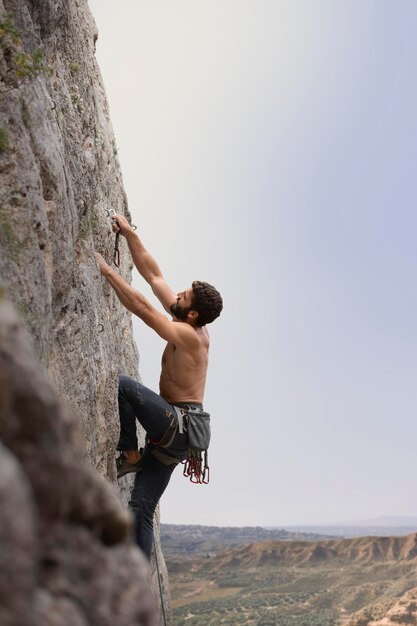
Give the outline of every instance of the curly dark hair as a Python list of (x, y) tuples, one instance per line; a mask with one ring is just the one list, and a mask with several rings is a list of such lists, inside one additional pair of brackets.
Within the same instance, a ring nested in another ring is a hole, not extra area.
[(211, 285), (205, 282), (199, 281), (194, 281), (192, 284), (193, 298), (191, 308), (199, 313), (196, 323), (199, 326), (203, 326), (215, 320), (221, 313), (223, 306), (223, 301), (219, 292)]

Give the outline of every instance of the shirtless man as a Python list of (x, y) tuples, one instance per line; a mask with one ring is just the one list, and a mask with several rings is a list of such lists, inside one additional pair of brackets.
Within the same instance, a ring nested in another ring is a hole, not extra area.
[[(167, 284), (156, 261), (145, 248), (137, 234), (122, 215), (117, 214), (112, 217), (114, 231), (125, 237), (134, 263), (141, 275), (149, 284), (166, 311), (172, 316), (172, 321), (151, 305), (143, 295), (134, 289), (97, 253), (97, 259), (101, 273), (108, 281), (125, 307), (140, 318), (160, 336), (168, 342), (162, 357), (159, 395), (139, 383), (125, 376), (121, 376), (119, 382), (119, 410), (121, 426), (119, 442), (117, 448), (121, 453), (117, 460), (118, 478), (130, 472), (135, 472), (135, 480), (129, 504), (135, 516), (136, 541), (150, 560), (153, 540), (153, 519), (156, 506), (168, 484), (173, 471), (178, 463), (186, 458), (187, 448), (187, 433), (176, 431), (177, 421), (175, 407), (203, 411), (203, 400), (208, 361), (209, 335), (205, 326), (219, 316), (223, 305), (221, 296), (216, 289), (207, 283), (194, 281), (190, 288), (175, 294)], [(144, 428), (150, 440), (143, 452), (139, 451), (136, 433), (136, 417)], [(168, 447), (158, 446), (173, 432), (177, 432)]]

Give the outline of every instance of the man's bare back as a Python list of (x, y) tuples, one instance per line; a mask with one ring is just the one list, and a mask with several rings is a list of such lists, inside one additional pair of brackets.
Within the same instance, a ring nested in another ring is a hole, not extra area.
[[(160, 383), (160, 395), (171, 404), (179, 402), (190, 402), (203, 403), (205, 385), (208, 362), (208, 356), (210, 339), (207, 328), (194, 328), (199, 340), (198, 345), (190, 349), (170, 343), (167, 344), (162, 357)], [(174, 323), (182, 324), (186, 322), (175, 321)]]

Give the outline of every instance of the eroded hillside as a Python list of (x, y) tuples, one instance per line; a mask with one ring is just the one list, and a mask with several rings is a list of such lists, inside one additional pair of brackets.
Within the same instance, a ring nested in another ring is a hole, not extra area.
[(168, 565), (171, 574), (174, 615), (179, 624), (186, 620), (192, 626), (225, 624), (247, 626), (254, 624), (288, 626), (387, 626), (416, 623), (417, 553), (417, 534), (404, 537), (371, 537), (313, 542), (299, 541), (267, 541), (224, 550), (210, 557), (206, 555), (187, 561), (170, 557)]

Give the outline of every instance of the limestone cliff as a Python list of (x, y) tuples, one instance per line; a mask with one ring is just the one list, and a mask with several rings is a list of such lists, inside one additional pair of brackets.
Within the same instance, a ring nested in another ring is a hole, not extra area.
[(0, 483), (0, 623), (4, 626), (122, 626), (144, 625), (156, 626), (159, 622), (149, 585), (147, 568), (143, 557), (130, 538), (131, 516), (120, 504), (113, 489), (84, 458), (84, 448), (77, 422), (71, 409), (61, 403), (32, 353), (26, 333), (10, 305), (0, 300)]
[[(105, 209), (112, 208), (129, 216), (104, 90), (94, 54), (97, 31), (86, 0), (0, 0), (0, 279), (8, 298), (13, 302), (32, 338), (39, 366), (69, 410), (82, 433), (84, 455), (90, 464), (115, 485), (114, 448), (118, 438), (117, 381), (120, 371), (136, 377), (138, 357), (132, 334), (131, 319), (99, 274), (94, 253), (97, 249), (110, 261), (113, 255), (114, 236)], [(34, 488), (19, 446), (14, 450), (13, 438), (6, 442), (7, 421), (15, 416), (0, 403), (2, 421), (0, 433), (10, 451), (2, 449), (5, 471), (23, 485), (15, 496), (20, 503), (27, 497), (36, 511), (40, 503), (26, 495)], [(130, 260), (121, 241), (121, 274), (130, 281)], [(88, 477), (85, 488), (92, 498), (104, 488)], [(130, 477), (115, 488), (125, 503)], [(22, 429), (29, 427), (32, 419), (29, 403), (20, 423)], [(70, 621), (52, 621), (47, 624), (88, 624), (97, 622), (77, 618)], [(83, 550), (83, 539), (66, 537), (76, 550)], [(53, 419), (45, 416), (44, 445)], [(7, 312), (7, 325), (3, 329), (3, 343), (13, 323)], [(29, 527), (40, 522), (36, 515), (21, 522)], [(69, 529), (56, 529), (58, 544)], [(7, 396), (8, 385), (3, 380), (0, 401)], [(6, 501), (12, 496), (3, 490), (4, 479), (0, 489)], [(56, 405), (57, 414), (66, 413), (61, 405)], [(8, 359), (2, 363), (8, 377)], [(76, 444), (73, 457), (79, 462)], [(53, 483), (53, 470), (47, 477)], [(43, 472), (40, 463), (35, 472)]]
[[(114, 453), (107, 441), (117, 439), (115, 396), (119, 369), (137, 376), (137, 355), (132, 338), (130, 317), (100, 278), (94, 255), (95, 248), (102, 251), (108, 259), (112, 258), (113, 236), (104, 210), (111, 207), (126, 212), (126, 203), (104, 91), (94, 57), (96, 32), (93, 20), (85, 1), (5, 0), (0, 5), (3, 23), (7, 21), (19, 32), (15, 38), (7, 31), (2, 38), (2, 89), (0, 111), (0, 125), (7, 136), (8, 147), (1, 152), (0, 161), (2, 180), (0, 211), (1, 277), (10, 296), (25, 319), (34, 340), (38, 356), (55, 387), (71, 404), (81, 418), (89, 458), (102, 473), (114, 478)], [(42, 51), (44, 70), (29, 72), (23, 79), (19, 77), (18, 55), (23, 52), (33, 57), (37, 50)], [(122, 274), (129, 277), (129, 264), (122, 251)]]

